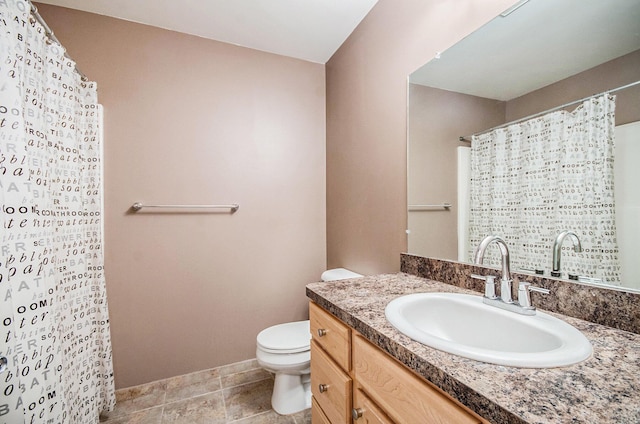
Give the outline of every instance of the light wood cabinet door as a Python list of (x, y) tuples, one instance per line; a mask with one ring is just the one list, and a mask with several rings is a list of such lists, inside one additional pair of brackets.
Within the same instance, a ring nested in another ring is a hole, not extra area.
[(324, 413), (314, 398), (312, 398), (312, 403), (311, 414), (312, 424), (331, 424), (331, 423), (325, 415)]
[(351, 365), (351, 335), (350, 328), (314, 303), (310, 302), (309, 306), (310, 328), (312, 337), (332, 358), (343, 370), (349, 372)]
[(326, 416), (332, 424), (351, 423), (351, 402), (352, 380), (341, 368), (337, 366), (324, 350), (320, 347), (318, 343), (312, 340), (311, 345), (311, 388), (313, 397), (321, 408)]
[(352, 417), (354, 421), (354, 424), (394, 424), (378, 406), (367, 396), (364, 393), (361, 389), (355, 387), (353, 394), (353, 402)]
[(360, 336), (354, 335), (353, 339), (354, 379), (366, 394), (394, 421), (400, 423), (449, 424), (472, 424), (485, 423), (482, 419), (454, 401), (434, 386), (421, 379), (399, 363)]

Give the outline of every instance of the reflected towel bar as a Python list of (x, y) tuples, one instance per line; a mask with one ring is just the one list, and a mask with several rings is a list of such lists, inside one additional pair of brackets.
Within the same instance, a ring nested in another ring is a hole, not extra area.
[(166, 208), (173, 209), (177, 208), (182, 209), (230, 209), (231, 214), (235, 212), (239, 209), (239, 204), (219, 205), (150, 205), (144, 204), (140, 202), (137, 202), (132, 205), (132, 209), (137, 212), (144, 208)]
[(446, 203), (438, 204), (415, 205), (408, 205), (408, 210), (411, 211), (419, 211), (440, 210), (440, 209), (449, 210), (452, 206), (452, 204), (445, 202)]

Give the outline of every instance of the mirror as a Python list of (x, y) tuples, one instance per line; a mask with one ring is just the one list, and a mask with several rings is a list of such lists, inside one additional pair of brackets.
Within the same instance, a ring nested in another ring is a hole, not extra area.
[[(472, 135), (600, 93), (640, 81), (640, 0), (523, 0), (441, 54), (409, 76), (408, 178), (408, 252), (415, 255), (468, 262), (468, 246), (458, 246), (458, 234), (464, 234), (470, 212), (458, 200), (468, 198), (468, 165), (457, 165), (468, 160), (470, 143), (459, 141), (460, 136), (470, 139)], [(616, 214), (619, 255), (623, 264), (622, 289), (640, 290), (640, 263), (636, 260), (640, 247), (640, 193), (633, 184), (640, 179), (640, 172), (635, 169), (640, 158), (640, 84), (616, 92), (616, 164), (626, 162), (632, 165), (615, 173)], [(550, 261), (535, 267), (548, 276), (552, 266)], [(584, 282), (603, 284), (596, 276), (585, 275)], [(512, 271), (535, 272), (513, 263)], [(562, 250), (564, 256), (571, 250), (571, 243), (567, 241)], [(579, 104), (575, 104), (565, 108), (572, 112)], [(625, 211), (619, 206), (624, 203)]]

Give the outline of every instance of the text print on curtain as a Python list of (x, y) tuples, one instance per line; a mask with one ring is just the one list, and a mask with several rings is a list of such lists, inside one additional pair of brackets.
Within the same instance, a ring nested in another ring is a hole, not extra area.
[[(469, 250), (473, 256), (473, 250), (485, 236), (493, 234), (503, 236), (510, 248), (512, 263), (516, 269), (552, 269), (552, 247), (558, 234), (565, 230), (575, 232), (581, 240), (583, 252), (574, 252), (569, 242), (563, 253), (563, 276), (574, 274), (598, 278), (610, 284), (620, 284), (620, 265), (616, 238), (614, 184), (614, 160), (615, 96), (607, 94), (584, 101), (573, 112), (558, 111), (501, 128), (473, 137), (471, 153), (470, 242)], [(487, 253), (484, 263), (498, 266), (501, 259), (496, 250)]]
[(102, 222), (101, 117), (95, 83), (82, 81), (75, 69), (75, 63), (64, 56), (64, 48), (48, 39), (45, 30), (30, 13), (31, 5), (26, 1), (0, 1), (0, 194), (2, 231), (0, 250), (0, 357), (7, 357), (7, 368), (0, 375), (0, 423), (97, 423), (100, 412), (113, 409), (115, 402), (108, 313), (103, 266)]

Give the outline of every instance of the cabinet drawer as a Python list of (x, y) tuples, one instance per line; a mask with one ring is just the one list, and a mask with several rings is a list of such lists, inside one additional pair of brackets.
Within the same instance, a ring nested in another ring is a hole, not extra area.
[(387, 414), (393, 421), (409, 423), (476, 424), (485, 422), (465, 409), (435, 387), (420, 378), (360, 336), (353, 336), (354, 378), (362, 388)]
[(313, 397), (312, 399), (311, 416), (313, 424), (331, 424), (331, 423), (325, 415), (315, 399)]
[(310, 302), (309, 306), (310, 326), (312, 337), (333, 359), (342, 369), (348, 372), (351, 368), (350, 329), (344, 324), (314, 303)]
[(352, 382), (350, 378), (344, 371), (339, 368), (316, 342), (312, 340), (311, 345), (311, 388), (313, 397), (321, 408), (331, 423), (336, 424), (350, 422), (351, 404), (351, 394)]
[(355, 424), (394, 424), (379, 408), (360, 388), (354, 388), (353, 397), (353, 416)]

